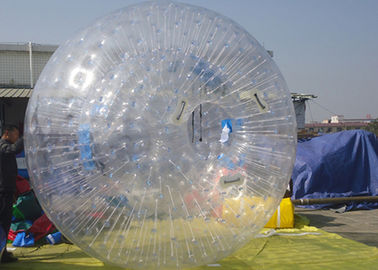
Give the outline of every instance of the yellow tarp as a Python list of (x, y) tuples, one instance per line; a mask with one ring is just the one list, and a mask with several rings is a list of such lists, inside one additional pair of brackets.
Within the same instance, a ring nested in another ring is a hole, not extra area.
[[(275, 230), (264, 229), (261, 233), (259, 238), (254, 239), (247, 245), (230, 256), (218, 262), (211, 265), (194, 268), (195, 269), (254, 269), (259, 270), (270, 269), (303, 269), (307, 270), (318, 269), (371, 269), (378, 270), (378, 249), (355, 241), (344, 238), (336, 234), (328, 233), (314, 227), (307, 226), (303, 224), (304, 219), (296, 219), (296, 228)], [(74, 245), (61, 244), (53, 246), (47, 245), (37, 248), (18, 248), (12, 252), (19, 258), (19, 262), (7, 264), (0, 264), (0, 269), (37, 270), (115, 270), (120, 268), (105, 265), (96, 259), (90, 257)]]

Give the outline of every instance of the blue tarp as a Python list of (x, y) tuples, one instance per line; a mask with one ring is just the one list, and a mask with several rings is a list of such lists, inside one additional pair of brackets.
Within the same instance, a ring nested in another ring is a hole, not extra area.
[[(378, 141), (376, 136), (372, 133), (360, 130), (352, 130), (329, 134), (313, 138), (310, 140), (298, 143), (296, 161), (294, 166), (292, 178), (293, 180), (293, 199), (309, 198), (326, 198), (339, 197), (362, 196), (378, 196)], [(356, 209), (363, 209), (378, 208), (378, 203), (348, 203), (347, 210)], [(319, 208), (330, 207), (330, 205), (312, 205), (311, 208)]]

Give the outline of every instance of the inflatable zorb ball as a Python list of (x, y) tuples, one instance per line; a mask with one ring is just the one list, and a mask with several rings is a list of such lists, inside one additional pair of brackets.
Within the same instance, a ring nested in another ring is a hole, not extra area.
[(46, 66), (39, 79), (27, 108), (25, 132), (25, 143), (28, 167), (33, 187), (45, 212), (63, 234), (87, 253), (105, 262), (125, 267), (146, 269), (161, 268), (180, 268), (216, 262), (246, 244), (264, 225), (276, 209), (289, 181), (295, 156), (296, 136), (295, 116), (290, 94), (281, 73), (265, 50), (252, 36), (231, 20), (206, 9), (179, 3), (148, 2), (127, 7), (99, 20), (59, 47)]

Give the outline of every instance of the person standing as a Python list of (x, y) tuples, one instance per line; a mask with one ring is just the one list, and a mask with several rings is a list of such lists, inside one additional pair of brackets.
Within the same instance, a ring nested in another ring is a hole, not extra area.
[[(16, 154), (20, 153), (23, 149), (23, 138), (20, 138), (18, 127), (13, 125), (6, 125), (3, 130), (2, 136), (0, 140), (0, 224), (1, 225), (7, 238), (9, 232), (12, 216), (12, 207), (16, 190), (17, 165), (16, 158)], [(17, 261), (17, 259), (11, 252), (7, 252), (5, 247), (1, 259), (2, 263)]]

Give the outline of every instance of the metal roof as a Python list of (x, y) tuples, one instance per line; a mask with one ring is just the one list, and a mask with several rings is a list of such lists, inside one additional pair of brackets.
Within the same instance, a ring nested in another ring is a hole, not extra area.
[(32, 93), (32, 89), (28, 88), (0, 88), (0, 98), (30, 98)]

